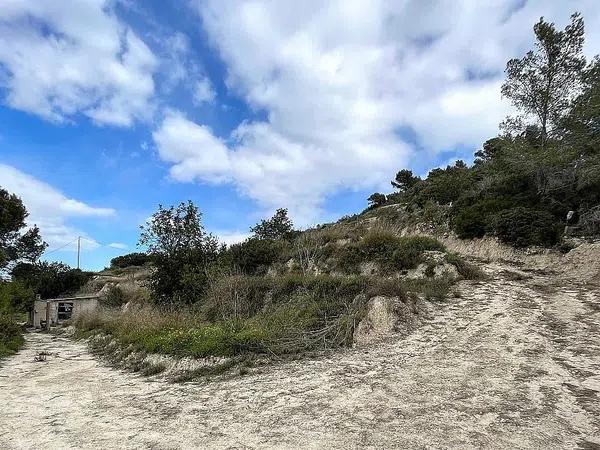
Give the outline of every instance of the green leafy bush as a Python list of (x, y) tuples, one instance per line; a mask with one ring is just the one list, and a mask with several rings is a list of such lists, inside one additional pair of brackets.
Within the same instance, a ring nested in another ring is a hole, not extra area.
[(289, 253), (290, 244), (284, 240), (278, 240), (251, 238), (241, 243), (232, 245), (229, 249), (226, 250), (221, 260), (231, 267), (239, 267), (240, 270), (249, 275), (262, 274), (266, 273), (270, 265), (285, 258)]
[(125, 298), (125, 294), (122, 289), (116, 286), (110, 286), (107, 292), (101, 300), (101, 305), (112, 308), (118, 308), (122, 306), (126, 302)]
[(85, 272), (79, 269), (74, 269), (62, 263), (52, 262), (40, 262), (35, 264), (29, 263), (20, 263), (15, 266), (11, 273), (14, 280), (19, 282), (36, 293), (41, 295), (42, 298), (52, 298), (64, 294), (73, 293), (80, 289), (93, 275), (89, 272)]
[(24, 342), (21, 328), (13, 319), (11, 315), (0, 313), (0, 358), (13, 354), (21, 348)]
[(356, 273), (363, 262), (376, 262), (383, 271), (388, 272), (396, 270), (406, 270), (414, 268), (422, 261), (422, 254), (426, 251), (445, 251), (445, 247), (440, 242), (433, 238), (424, 236), (409, 236), (399, 237), (390, 232), (376, 230), (370, 232), (359, 242), (350, 244), (342, 248), (337, 258), (338, 268), (351, 273)]
[(501, 241), (516, 247), (539, 246), (551, 246), (556, 244), (559, 240), (561, 228), (560, 224), (552, 215), (545, 211), (532, 209), (523, 207), (517, 207), (500, 212), (493, 218), (493, 227), (496, 234)]
[(399, 238), (397, 247), (392, 256), (392, 263), (395, 268), (402, 270), (415, 268), (422, 260), (422, 256), (425, 251), (445, 251), (445, 246), (435, 239), (430, 237), (422, 236), (407, 236)]
[(132, 266), (142, 266), (150, 262), (151, 260), (150, 256), (145, 253), (134, 252), (111, 259), (111, 268), (124, 268)]
[(22, 283), (20, 282), (6, 282), (0, 281), (0, 314), (25, 313), (33, 306), (35, 296), (32, 290)]

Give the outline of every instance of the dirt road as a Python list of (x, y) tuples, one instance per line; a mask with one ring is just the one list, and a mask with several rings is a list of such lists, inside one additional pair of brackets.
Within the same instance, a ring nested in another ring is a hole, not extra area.
[[(425, 324), (408, 337), (363, 350), (348, 350), (323, 359), (284, 363), (255, 373), (219, 382), (171, 384), (113, 370), (96, 361), (81, 343), (42, 334), (29, 334), (26, 348), (0, 367), (0, 449), (142, 448), (161, 449), (216, 448), (540, 448), (600, 448), (600, 295), (597, 288), (560, 281), (548, 273), (515, 274), (492, 266), (493, 279), (484, 283), (465, 282), (461, 285), (462, 297), (447, 301)], [(42, 362), (33, 362), (34, 355), (42, 349), (57, 354)]]

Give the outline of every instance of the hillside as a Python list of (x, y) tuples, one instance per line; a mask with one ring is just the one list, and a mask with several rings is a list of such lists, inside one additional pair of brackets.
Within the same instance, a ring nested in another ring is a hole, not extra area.
[[(149, 383), (143, 378), (109, 368), (91, 356), (82, 342), (43, 334), (28, 335), (27, 348), (0, 368), (0, 402), (6, 406), (0, 426), (0, 445), (4, 448), (35, 447), (58, 448), (120, 447), (125, 440), (128, 447), (186, 448), (207, 446), (267, 448), (278, 447), (320, 447), (337, 448), (372, 447), (381, 448), (464, 447), (523, 448), (594, 448), (599, 445), (598, 366), (600, 334), (599, 279), (581, 282), (577, 271), (600, 257), (597, 244), (575, 256), (515, 253), (518, 263), (494, 262), (480, 263), (488, 278), (484, 281), (462, 281), (456, 286), (462, 295), (433, 304), (421, 317), (421, 325), (408, 335), (399, 333), (376, 345), (352, 348), (311, 358), (250, 366), (212, 382), (166, 384), (162, 375), (154, 375)], [(499, 247), (489, 242), (469, 243), (470, 250), (480, 248), (489, 260)], [(46, 364), (33, 362), (34, 355), (43, 351), (49, 353)], [(70, 382), (72, 373), (77, 373), (77, 383)], [(514, 252), (502, 250), (502, 259)], [(53, 389), (39, 390), (45, 384)], [(30, 418), (24, 427), (22, 417)], [(169, 365), (166, 372), (178, 369)]]

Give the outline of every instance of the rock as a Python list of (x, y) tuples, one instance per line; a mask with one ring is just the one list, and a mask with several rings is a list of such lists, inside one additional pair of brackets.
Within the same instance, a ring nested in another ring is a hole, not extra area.
[[(422, 309), (417, 299), (413, 299), (405, 303), (401, 301), (399, 297), (376, 296), (371, 298), (366, 305), (366, 312), (365, 316), (359, 323), (354, 332), (353, 339), (354, 345), (359, 346), (367, 345), (384, 339), (398, 332), (407, 332), (414, 328), (418, 322), (418, 318), (417, 313)], [(362, 302), (366, 299), (363, 293), (354, 299), (354, 302)]]
[(461, 277), (456, 267), (452, 264), (447, 262), (446, 257), (446, 253), (437, 251), (427, 251), (423, 253), (424, 262), (420, 264), (414, 269), (409, 271), (405, 278), (412, 279), (437, 278), (447, 278), (455, 280)]
[(449, 278), (455, 280), (461, 277), (457, 269), (454, 265), (447, 263), (443, 263), (435, 266), (434, 271), (434, 278)]
[(371, 262), (365, 262), (361, 263), (359, 268), (360, 272), (361, 275), (366, 276), (377, 275), (379, 272), (379, 268), (377, 263), (375, 262), (369, 261)]
[(367, 305), (367, 311), (363, 320), (359, 323), (354, 332), (354, 343), (359, 346), (369, 344), (390, 335), (394, 331), (398, 318), (394, 311), (397, 303), (399, 303), (399, 297), (393, 297), (377, 296), (370, 299)]

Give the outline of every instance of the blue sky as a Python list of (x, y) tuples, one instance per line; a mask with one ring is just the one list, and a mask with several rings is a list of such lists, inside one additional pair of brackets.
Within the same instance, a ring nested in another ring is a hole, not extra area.
[(420, 174), (460, 158), (468, 160), (479, 145), (497, 132), (497, 124), (511, 110), (498, 93), (506, 61), (531, 48), (533, 23), (543, 14), (562, 28), (573, 11), (583, 11), (588, 33), (586, 50), (591, 56), (599, 51), (600, 7), (593, 1), (554, 2), (532, 1), (345, 1), (319, 2), (94, 0), (65, 2), (39, 2), (35, 0), (5, 0), (0, 3), (0, 185), (21, 196), (50, 246), (46, 258), (75, 264), (74, 239), (83, 235), (82, 268), (95, 270), (107, 265), (111, 257), (136, 250), (140, 224), (161, 204), (168, 205), (191, 199), (203, 210), (205, 226), (228, 243), (245, 238), (249, 227), (279, 207), (288, 207), (297, 225), (304, 227), (363, 210), (370, 192), (390, 190), (389, 181), (398, 169), (408, 167)]

